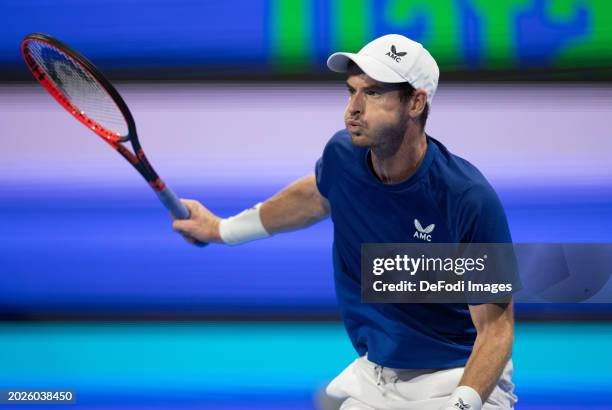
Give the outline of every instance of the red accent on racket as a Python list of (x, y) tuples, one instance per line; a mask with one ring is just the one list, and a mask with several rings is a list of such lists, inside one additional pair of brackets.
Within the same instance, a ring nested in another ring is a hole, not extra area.
[[(162, 181), (148, 161), (138, 139), (135, 123), (131, 113), (123, 99), (114, 87), (92, 63), (79, 53), (64, 43), (48, 35), (37, 33), (33, 33), (25, 37), (21, 44), (21, 53), (27, 65), (36, 79), (62, 107), (78, 120), (104, 140), (136, 168), (156, 193), (161, 201), (177, 219), (189, 219), (189, 211), (180, 201), (171, 189)], [(123, 144), (130, 141), (133, 153)]]

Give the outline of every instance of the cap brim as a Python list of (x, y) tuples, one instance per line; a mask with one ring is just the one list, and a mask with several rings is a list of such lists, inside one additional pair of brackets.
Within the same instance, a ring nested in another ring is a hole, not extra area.
[(409, 81), (395, 71), (383, 63), (373, 58), (366, 55), (361, 55), (353, 53), (338, 52), (331, 55), (327, 61), (327, 65), (330, 70), (341, 73), (346, 73), (349, 61), (353, 61), (363, 72), (376, 81), (387, 83), (398, 83)]

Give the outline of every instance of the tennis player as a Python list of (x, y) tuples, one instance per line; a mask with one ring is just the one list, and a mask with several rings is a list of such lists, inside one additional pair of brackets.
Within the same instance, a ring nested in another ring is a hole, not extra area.
[(314, 175), (305, 176), (262, 203), (229, 218), (221, 219), (195, 200), (183, 200), (191, 212), (190, 220), (175, 220), (172, 227), (190, 241), (216, 242), (234, 245), (305, 227), (331, 215), (334, 226), (333, 262), (336, 291), (341, 315), (351, 341), (359, 357), (327, 386), (327, 394), (341, 400), (341, 409), (454, 409), (467, 410), (512, 409), (517, 399), (513, 392), (511, 354), (514, 331), (512, 304), (365, 304), (360, 302), (360, 244), (365, 243), (406, 243), (424, 241), (444, 243), (509, 243), (511, 239), (505, 214), (497, 195), (481, 173), (469, 162), (449, 152), (442, 143), (425, 133), (424, 128), (438, 83), (439, 69), (434, 59), (422, 45), (403, 36), (391, 34), (375, 39), (356, 53), (334, 53), (326, 62), (331, 71), (347, 73), (348, 104), (344, 116), (346, 128), (333, 135), (316, 164)]

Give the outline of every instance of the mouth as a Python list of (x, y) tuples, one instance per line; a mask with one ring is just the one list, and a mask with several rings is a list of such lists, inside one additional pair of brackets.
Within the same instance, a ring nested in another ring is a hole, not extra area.
[(362, 128), (363, 125), (359, 122), (355, 121), (347, 121), (346, 123), (346, 127), (349, 129)]

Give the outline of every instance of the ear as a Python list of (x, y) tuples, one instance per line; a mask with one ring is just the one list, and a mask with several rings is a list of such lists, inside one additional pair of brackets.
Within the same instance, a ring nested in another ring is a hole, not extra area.
[(409, 105), (409, 116), (414, 119), (419, 117), (425, 108), (427, 101), (427, 95), (424, 89), (417, 89), (414, 93), (410, 100)]

